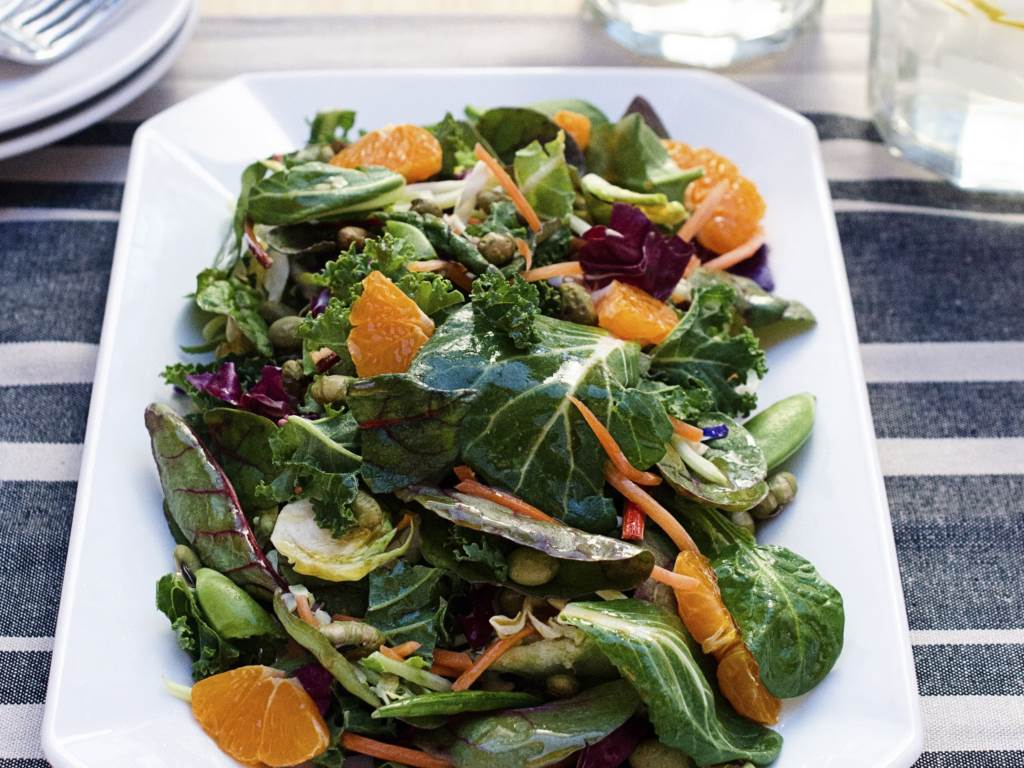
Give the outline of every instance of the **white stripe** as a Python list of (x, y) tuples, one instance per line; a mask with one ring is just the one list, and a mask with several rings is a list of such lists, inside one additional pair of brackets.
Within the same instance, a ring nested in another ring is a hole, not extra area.
[(927, 343), (860, 344), (860, 351), (867, 381), (875, 383), (888, 382), (916, 382), (939, 381), (959, 382), (976, 381), (1024, 381), (1024, 342), (931, 342)]
[(0, 759), (39, 759), (43, 757), (41, 743), (41, 728), (44, 709), (44, 704), (1, 704), (0, 709)]
[(912, 630), (910, 633), (912, 645), (974, 645), (997, 644), (1024, 644), (1024, 629), (973, 629), (969, 630)]
[(76, 209), (56, 208), (15, 208), (0, 208), (0, 223), (7, 222), (34, 221), (86, 221), (117, 222), (119, 218), (119, 212), (115, 211)]
[(884, 438), (876, 440), (883, 472), (887, 476), (908, 475), (979, 475), (1024, 474), (1024, 438), (983, 438), (937, 439)]
[(904, 159), (893, 156), (883, 144), (857, 139), (835, 139), (820, 143), (827, 175), (830, 181), (872, 181), (889, 178), (928, 180), (939, 180), (938, 176), (915, 165)]
[(1013, 751), (1024, 750), (1024, 697), (1002, 696), (927, 696), (920, 698), (924, 727), (924, 751)]
[(129, 154), (129, 147), (119, 146), (52, 146), (0, 162), (0, 179), (8, 181), (61, 182), (108, 182), (123, 183)]
[(44, 482), (77, 481), (81, 461), (82, 443), (22, 443), (0, 442), (0, 481), (40, 481)]
[(95, 343), (38, 341), (34, 342), (0, 343), (0, 386), (11, 386), (45, 384), (91, 383), (94, 375), (98, 347)]
[(894, 203), (843, 199), (833, 199), (833, 207), (836, 212), (901, 213), (947, 217), (953, 217), (974, 220), (998, 221), (1010, 224), (1024, 224), (1024, 214), (975, 211), (925, 206), (919, 206)]
[(54, 637), (4, 637), (0, 636), (0, 652), (52, 652)]

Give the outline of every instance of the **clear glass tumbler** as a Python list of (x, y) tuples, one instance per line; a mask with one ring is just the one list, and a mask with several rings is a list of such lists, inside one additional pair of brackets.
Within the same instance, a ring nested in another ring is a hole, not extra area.
[(870, 76), (870, 104), (879, 132), (894, 151), (944, 176), (963, 188), (1024, 192), (1024, 0), (874, 0)]
[(785, 48), (820, 7), (823, 0), (587, 0), (588, 10), (603, 23), (609, 35), (625, 47), (642, 54), (656, 56), (676, 62), (705, 67), (721, 67)]

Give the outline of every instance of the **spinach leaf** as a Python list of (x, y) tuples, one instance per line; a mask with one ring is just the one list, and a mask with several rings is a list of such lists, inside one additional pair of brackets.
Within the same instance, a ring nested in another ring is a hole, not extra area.
[[(583, 532), (564, 525), (525, 518), (494, 502), (460, 493), (417, 487), (412, 489), (414, 499), (428, 509), (451, 523), (545, 553), (559, 560), (559, 568), (551, 580), (537, 587), (515, 585), (515, 590), (545, 596), (574, 597), (589, 594), (602, 589), (631, 589), (647, 579), (654, 563), (653, 555), (647, 550), (617, 539)], [(444, 566), (474, 581), (450, 554)], [(424, 547), (424, 555), (428, 556), (428, 547)]]
[(666, 194), (670, 201), (682, 201), (686, 186), (693, 180), (703, 175), (700, 168), (686, 170), (680, 169), (672, 159), (658, 137), (647, 125), (638, 113), (625, 115), (618, 123), (593, 127), (586, 155), (587, 168), (612, 184), (640, 192), (660, 192)]
[(640, 115), (644, 121), (659, 138), (664, 139), (669, 138), (669, 133), (653, 106), (645, 97), (637, 95), (629, 104), (624, 112), (624, 116), (635, 113)]
[[(476, 124), (477, 129), (503, 163), (509, 165), (513, 163), (516, 151), (525, 147), (535, 141), (545, 145), (556, 139), (562, 129), (546, 115), (534, 109), (518, 107), (502, 107), (488, 110), (480, 117)], [(583, 154), (571, 136), (565, 136), (565, 160), (579, 169), (583, 164)]]
[(420, 565), (410, 565), (404, 561), (399, 561), (392, 569), (373, 572), (370, 576), (369, 600), (365, 620), (381, 630), (393, 645), (412, 640), (422, 644), (416, 653), (429, 658), (439, 636), (442, 632), (447, 605), (444, 595), (449, 592), (442, 570)]
[(259, 181), (251, 188), (248, 199), (248, 216), (257, 223), (282, 225), (337, 218), (344, 214), (381, 208), (394, 201), (405, 183), (401, 175), (387, 169), (375, 166), (361, 169), (341, 168), (324, 162), (307, 162), (275, 172)]
[(380, 707), (372, 713), (373, 718), (435, 716), (439, 715), (446, 716), (539, 704), (540, 700), (532, 694), (514, 691), (504, 692), (498, 691), (466, 690), (457, 692), (437, 692), (414, 696)]
[(259, 548), (229, 480), (183, 419), (163, 404), (151, 404), (145, 411), (145, 422), (151, 438), (152, 448), (170, 517), (204, 564), (227, 575), (235, 582), (257, 597), (268, 599), (276, 588), (287, 586)]
[(308, 141), (309, 145), (326, 144), (336, 141), (348, 141), (348, 132), (354, 126), (356, 114), (353, 110), (329, 110), (318, 112), (310, 123), (310, 133)]
[(243, 510), (250, 515), (266, 505), (257, 492), (260, 486), (274, 477), (276, 473), (269, 442), (278, 427), (270, 420), (252, 412), (220, 407), (204, 412), (203, 417), (209, 447), (231, 482)]
[(772, 344), (811, 329), (817, 323), (813, 313), (804, 305), (798, 301), (782, 298), (765, 291), (755, 282), (748, 278), (721, 271), (712, 272), (697, 268), (688, 280), (693, 288), (702, 288), (725, 283), (735, 290), (735, 304), (742, 318), (757, 336), (763, 345)]
[(214, 674), (228, 670), (243, 663), (241, 650), (228, 640), (220, 636), (207, 620), (202, 612), (193, 589), (178, 574), (167, 574), (157, 581), (156, 598), (157, 608), (167, 616), (176, 635), (179, 647), (188, 653), (193, 660), (192, 669), (193, 678), (197, 681)]
[[(257, 310), (262, 300), (257, 291), (234, 276), (214, 269), (206, 269), (198, 274), (195, 298), (196, 305), (204, 311), (224, 316), (235, 322), (243, 337), (249, 341), (256, 352), (265, 357), (273, 357), (273, 349), (269, 339), (268, 326)], [(242, 353), (248, 351), (243, 347), (235, 348), (222, 345), (218, 350), (218, 357), (231, 353)]]
[(309, 255), (337, 254), (339, 247), (337, 239), (338, 226), (334, 224), (298, 224), (294, 225), (266, 227), (261, 225), (257, 231), (257, 235), (266, 242), (271, 250), (290, 256)]
[(731, 511), (744, 511), (757, 505), (769, 493), (766, 481), (767, 469), (764, 455), (754, 438), (749, 432), (733, 420), (720, 413), (709, 413), (694, 420), (701, 428), (724, 424), (728, 427), (728, 434), (722, 438), (706, 441), (707, 450), (702, 456), (720, 470), (730, 483), (726, 487), (709, 481), (690, 469), (675, 450), (669, 450), (658, 464), (658, 468), (668, 483), (676, 492), (695, 499), (700, 502)]
[(257, 161), (247, 166), (242, 172), (240, 180), (240, 191), (236, 203), (233, 215), (231, 236), (224, 246), (216, 261), (216, 268), (227, 270), (232, 268), (245, 249), (244, 234), (250, 196), (252, 188), (264, 178), (270, 169), (264, 161)]
[(591, 121), (591, 127), (609, 123), (608, 119), (602, 111), (591, 103), (580, 99), (569, 98), (549, 100), (535, 103), (529, 107), (551, 117), (563, 110), (575, 112), (585, 116)]
[(607, 680), (619, 678), (617, 671), (595, 644), (579, 631), (572, 628), (565, 628), (573, 635), (552, 639), (541, 639), (534, 642), (519, 645), (509, 650), (496, 661), (490, 669), (497, 673), (513, 675), (541, 682), (551, 675), (568, 672), (588, 680)]
[(468, 389), (477, 391), (458, 430), (462, 458), (488, 481), (509, 490), (573, 526), (592, 531), (604, 531), (613, 527), (616, 513), (610, 499), (604, 496), (602, 467), (606, 457), (597, 440), (567, 399), (568, 394), (578, 396), (604, 421), (631, 462), (638, 467), (648, 467), (662, 457), (672, 428), (657, 398), (638, 389), (641, 376), (641, 357), (638, 345), (618, 340), (601, 330), (540, 316), (534, 322), (538, 340), (528, 354), (518, 351), (504, 335), (465, 306), (440, 326), (412, 363), (409, 373), (434, 389), (452, 392)]
[(517, 274), (509, 278), (498, 272), (483, 274), (474, 281), (471, 294), (471, 302), (475, 312), (488, 320), (489, 324), (505, 333), (516, 349), (528, 349), (539, 339), (533, 324), (540, 312), (540, 295), (537, 287)]
[(472, 167), (478, 161), (473, 150), (478, 142), (486, 144), (472, 123), (454, 118), (451, 113), (447, 113), (439, 123), (427, 127), (442, 146), (442, 162), (441, 175), (447, 177), (455, 176)]
[(458, 457), (458, 428), (467, 411), (474, 392), (467, 389), (434, 389), (410, 376), (399, 374), (385, 374), (355, 381), (350, 387), (347, 400), (350, 411), (359, 424), (363, 457), (361, 476), (373, 491), (379, 493), (391, 492), (417, 482), (437, 481), (454, 466)]
[(651, 358), (651, 375), (668, 383), (687, 387), (704, 385), (714, 393), (716, 410), (732, 415), (749, 413), (756, 405), (756, 394), (745, 389), (749, 376), (763, 377), (767, 371), (764, 354), (749, 327), (733, 333), (736, 322), (735, 291), (726, 284), (695, 290), (690, 308), (668, 337), (653, 350)]
[(515, 178), (520, 190), (537, 213), (555, 219), (565, 221), (572, 212), (575, 199), (575, 192), (568, 166), (565, 160), (565, 134), (561, 131), (555, 139), (543, 145), (537, 141), (532, 142), (515, 153), (513, 166)]
[(624, 723), (635, 711), (639, 704), (636, 692), (625, 681), (613, 681), (592, 688), (572, 698), (525, 709), (515, 709), (471, 720), (456, 728), (456, 739), (450, 748), (450, 758), (461, 768), (536, 768), (556, 764), (573, 753), (599, 741)]
[(583, 631), (634, 686), (647, 706), (649, 717), (661, 742), (684, 752), (701, 765), (746, 759), (759, 764), (771, 763), (780, 753), (782, 738), (777, 733), (739, 717), (723, 702), (717, 698), (694, 655), (690, 640), (677, 617), (651, 604), (628, 599), (603, 602), (571, 603), (560, 613), (560, 620)]
[(755, 544), (751, 536), (716, 511), (683, 504), (674, 506), (683, 516), (693, 536), (706, 539), (723, 600), (739, 626), (745, 643), (758, 662), (762, 679), (769, 691), (782, 698), (799, 696), (815, 687), (832, 668), (842, 649), (845, 620), (843, 601), (838, 591), (821, 576), (810, 562), (784, 547)]

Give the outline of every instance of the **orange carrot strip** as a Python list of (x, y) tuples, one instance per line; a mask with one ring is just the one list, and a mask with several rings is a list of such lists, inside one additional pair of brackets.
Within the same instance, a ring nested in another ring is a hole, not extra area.
[(407, 262), (406, 267), (407, 271), (412, 272), (431, 272), (445, 269), (449, 265), (447, 261), (440, 259), (431, 259), (429, 260), (415, 261)]
[(710, 271), (723, 271), (732, 267), (753, 256), (765, 242), (765, 237), (763, 231), (759, 229), (752, 238), (739, 246), (705, 263), (704, 268)]
[(659, 566), (655, 565), (650, 575), (652, 579), (668, 586), (675, 590), (683, 592), (691, 592), (700, 586), (699, 580), (683, 575), (679, 574)]
[(400, 644), (390, 649), (398, 656), (403, 659), (404, 659), (411, 655), (421, 647), (421, 644), (412, 640)]
[(460, 675), (452, 685), (452, 691), (463, 691), (467, 689), (494, 663), (509, 650), (519, 644), (527, 637), (536, 631), (530, 624), (513, 635), (499, 639), (490, 645), (476, 660), (471, 667)]
[(686, 242), (691, 241), (699, 232), (702, 227), (710, 220), (729, 188), (729, 180), (722, 180), (711, 189), (705, 198), (697, 207), (678, 231), (678, 236)]
[(455, 679), (464, 671), (441, 664), (436, 661), (432, 663), (430, 670), (431, 673), (444, 677)]
[(459, 288), (467, 292), (472, 289), (472, 281), (469, 276), (468, 270), (461, 264), (457, 262), (447, 262), (445, 273), (449, 280)]
[(634, 502), (647, 516), (651, 520), (664, 531), (680, 550), (699, 551), (698, 547), (685, 529), (674, 516), (638, 485), (627, 478), (610, 462), (606, 462), (604, 470), (605, 477), (611, 485), (630, 501)]
[(689, 278), (692, 274), (701, 264), (700, 258), (695, 254), (690, 257), (690, 258), (683, 272), (683, 278)]
[(464, 493), (492, 501), (505, 507), (518, 514), (537, 520), (556, 524), (558, 521), (510, 493), (485, 485), (475, 480), (463, 480), (454, 487)]
[(608, 429), (585, 404), (578, 399), (570, 395), (568, 398), (580, 413), (596, 437), (610, 460), (623, 475), (637, 484), (650, 486), (659, 485), (662, 481), (661, 477), (655, 474), (639, 470), (633, 466), (618, 445)]
[(465, 671), (471, 667), (473, 663), (472, 657), (467, 653), (434, 648), (433, 656), (434, 660), (441, 665), (460, 671)]
[(670, 417), (675, 433), (685, 439), (694, 442), (700, 442), (704, 437), (702, 429), (682, 421), (674, 417)]
[(379, 646), (379, 652), (384, 656), (395, 661), (401, 662), (405, 659), (393, 649), (383, 644)]
[(331, 618), (334, 621), (362, 621), (359, 618), (344, 614), (333, 614)]
[(488, 153), (481, 144), (477, 143), (474, 151), (477, 158), (485, 164), (496, 179), (509, 196), (518, 211), (523, 217), (532, 231), (536, 232), (540, 230), (541, 224), (539, 217), (515, 183), (499, 162)]
[(408, 513), (403, 516), (395, 526), (395, 533), (402, 531), (412, 523), (412, 516)]
[(416, 768), (447, 768), (453, 764), (450, 760), (434, 756), (425, 752), (382, 742), (347, 731), (341, 734), (341, 744), (346, 750), (371, 756), (382, 760), (395, 762)]
[(460, 480), (475, 480), (476, 476), (474, 470), (470, 467), (466, 465), (459, 465), (454, 468), (454, 472), (459, 479)]
[(309, 625), (319, 630), (321, 625), (317, 620), (312, 611), (305, 595), (294, 595), (296, 603), (296, 611), (300, 619)]
[(528, 282), (534, 282), (559, 277), (582, 277), (584, 273), (580, 262), (576, 261), (567, 261), (533, 269), (522, 273), (522, 278)]
[(520, 238), (515, 238), (515, 243), (520, 255), (525, 259), (524, 271), (530, 271), (532, 267), (533, 255), (526, 241)]

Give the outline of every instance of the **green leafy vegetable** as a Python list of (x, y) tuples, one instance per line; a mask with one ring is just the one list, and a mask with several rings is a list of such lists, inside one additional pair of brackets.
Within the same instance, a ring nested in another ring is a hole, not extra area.
[(515, 179), (520, 190), (538, 214), (563, 221), (572, 213), (575, 196), (572, 179), (565, 158), (565, 133), (559, 133), (555, 139), (543, 145), (535, 141), (516, 151), (513, 164)]
[[(258, 308), (262, 300), (258, 292), (234, 276), (212, 269), (206, 269), (198, 274), (195, 298), (197, 306), (204, 311), (223, 316), (234, 322), (241, 334), (259, 354), (265, 357), (273, 357), (273, 350), (269, 338), (267, 324), (259, 314)], [(244, 347), (238, 347), (222, 345), (218, 350), (219, 357), (231, 353), (240, 353), (246, 351)]]
[(403, 718), (425, 716), (447, 716), (515, 707), (527, 706), (540, 703), (537, 697), (528, 693), (512, 691), (507, 692), (467, 690), (456, 692), (441, 692), (414, 696), (379, 708), (372, 713), (374, 719), (392, 717)]
[(486, 319), (494, 327), (503, 331), (517, 349), (528, 349), (537, 339), (534, 322), (540, 313), (540, 297), (537, 287), (517, 274), (510, 278), (496, 272), (483, 275), (474, 281), (471, 298), (474, 311)]
[(447, 592), (443, 570), (419, 565), (412, 566), (400, 561), (389, 571), (376, 571), (370, 575), (370, 594), (365, 620), (383, 631), (390, 643), (397, 644), (411, 640), (419, 642), (421, 646), (416, 653), (429, 657), (443, 628), (443, 621), (447, 606), (444, 596)]
[(456, 730), (456, 739), (450, 748), (450, 758), (461, 768), (536, 768), (556, 764), (573, 753), (599, 741), (624, 723), (635, 711), (639, 703), (636, 693), (625, 681), (614, 681), (597, 686), (573, 698), (549, 703), (526, 709), (515, 709), (467, 721)]
[(424, 313), (437, 319), (443, 319), (447, 310), (464, 303), (464, 296), (447, 278), (437, 273), (427, 272), (425, 273), (406, 273), (395, 284), (414, 301)]
[(543, 101), (532, 104), (531, 108), (551, 117), (560, 111), (571, 111), (586, 116), (590, 121), (592, 127), (609, 123), (608, 118), (601, 110), (589, 102), (579, 99), (568, 98)]
[(230, 480), (244, 511), (250, 515), (267, 504), (262, 504), (257, 489), (275, 476), (275, 467), (270, 448), (270, 439), (278, 429), (271, 420), (254, 413), (237, 409), (218, 407), (205, 412), (203, 419), (209, 447)]
[(264, 240), (272, 251), (290, 256), (336, 255), (339, 249), (337, 234), (338, 229), (336, 224), (297, 224), (293, 225), (271, 227), (260, 225), (257, 230), (256, 235)]
[(303, 356), (306, 373), (313, 373), (316, 369), (310, 358), (311, 353), (327, 347), (339, 357), (339, 369), (351, 375), (355, 375), (355, 368), (347, 347), (347, 339), (351, 330), (350, 315), (350, 302), (332, 297), (323, 312), (317, 316), (307, 315), (299, 326), (298, 334), (303, 340)]
[(427, 127), (442, 146), (442, 162), (441, 175), (448, 177), (456, 176), (472, 167), (477, 161), (474, 152), (476, 143), (481, 142), (482, 138), (472, 123), (454, 118), (449, 112), (439, 123)]
[(480, 532), (448, 523), (438, 516), (428, 514), (422, 520), (420, 550), (425, 560), (436, 567), (443, 568), (470, 582), (488, 582), (505, 583), (508, 579), (508, 566), (506, 556), (511, 547), (499, 537), (486, 535)]
[(516, 151), (536, 141), (545, 144), (555, 140), (561, 130), (547, 115), (533, 109), (516, 107), (504, 107), (487, 110), (475, 125), (477, 129), (503, 163), (512, 165)]
[(652, 351), (651, 374), (666, 382), (686, 388), (703, 385), (714, 394), (716, 409), (731, 415), (747, 413), (756, 406), (756, 394), (745, 389), (749, 376), (763, 377), (767, 370), (764, 354), (749, 327), (734, 333), (736, 321), (735, 290), (725, 285), (719, 285), (695, 291), (690, 308), (668, 337)]
[(687, 218), (688, 212), (682, 202), (677, 200), (670, 201), (664, 193), (656, 192), (638, 192), (614, 185), (594, 173), (590, 173), (581, 178), (581, 185), (587, 198), (588, 206), (594, 221), (605, 223), (609, 221), (613, 203), (624, 203), (636, 206), (653, 222), (669, 227), (676, 227)]
[(310, 124), (310, 132), (308, 143), (312, 145), (319, 144), (325, 144), (337, 141), (348, 141), (348, 133), (354, 125), (356, 114), (353, 110), (328, 110), (318, 112)]
[(248, 209), (248, 203), (252, 188), (264, 178), (270, 169), (266, 161), (257, 161), (247, 166), (243, 171), (240, 178), (240, 191), (236, 203), (232, 219), (232, 236), (218, 256), (216, 266), (220, 269), (228, 270), (232, 268), (244, 250), (244, 233)]
[(600, 650), (596, 644), (588, 640), (585, 635), (573, 628), (566, 628), (575, 636), (539, 640), (511, 648), (489, 668), (495, 672), (523, 677), (533, 680), (543, 680), (554, 674), (570, 672), (583, 678), (597, 680), (606, 680), (619, 677), (617, 671)]
[(478, 224), (474, 224), (467, 227), (467, 232), (474, 236), (481, 237), (490, 232), (496, 232), (502, 234), (507, 234), (525, 239), (528, 235), (526, 228), (521, 221), (513, 203), (501, 200), (491, 204), (490, 208), (484, 221)]
[(624, 677), (632, 683), (648, 708), (648, 715), (661, 742), (685, 752), (702, 765), (745, 759), (760, 764), (771, 763), (780, 753), (782, 739), (778, 734), (740, 717), (716, 697), (705, 677), (679, 619), (665, 610), (639, 600), (616, 600), (604, 602), (572, 603), (560, 613), (560, 620), (581, 630), (596, 643)]
[(714, 395), (706, 385), (696, 382), (685, 388), (677, 385), (669, 385), (655, 380), (643, 379), (639, 388), (657, 397), (669, 415), (683, 421), (689, 422), (697, 419), (703, 414), (713, 411), (715, 407)]
[(422, 656), (413, 656), (401, 661), (386, 656), (377, 650), (359, 662), (363, 667), (381, 674), (390, 674), (426, 689), (445, 693), (451, 689), (451, 681), (432, 673), (424, 668), (429, 665)]
[(194, 590), (178, 574), (166, 574), (157, 582), (156, 599), (157, 608), (167, 616), (176, 635), (180, 648), (188, 653), (193, 660), (192, 669), (193, 678), (197, 680), (231, 669), (240, 664), (241, 653), (238, 647), (218, 634), (206, 619), (197, 601)]

